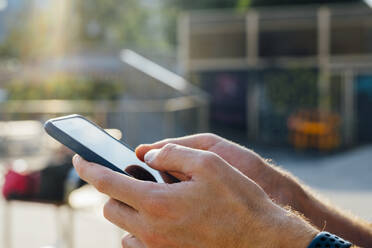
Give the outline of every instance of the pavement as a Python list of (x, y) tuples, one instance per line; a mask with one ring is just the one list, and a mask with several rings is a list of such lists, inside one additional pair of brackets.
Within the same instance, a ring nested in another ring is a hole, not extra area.
[(335, 205), (371, 222), (372, 222), (372, 145), (367, 145), (357, 148), (330, 155), (315, 153), (311, 154), (298, 152), (286, 149), (255, 149), (266, 158), (272, 159), (274, 163), (289, 171), (296, 176), (303, 182), (311, 187), (318, 193), (331, 201)]
[[(336, 205), (372, 222), (372, 144), (331, 155), (324, 155), (296, 152), (292, 150), (279, 148), (278, 149), (256, 148), (255, 150), (267, 158), (271, 158), (277, 164), (288, 170), (319, 193), (327, 198)], [(9, 248), (37, 248), (58, 243), (58, 229), (56, 223), (56, 216), (57, 212), (55, 207), (47, 205), (23, 203), (13, 203), (7, 216), (11, 216), (11, 225), (4, 226), (0, 224), (0, 247)], [(101, 211), (77, 211), (74, 216), (74, 243), (76, 248), (120, 247), (120, 237), (122, 233), (115, 227), (103, 218)], [(11, 230), (10, 238), (12, 245), (7, 247), (3, 245), (3, 236), (4, 230)], [(0, 202), (1, 219), (4, 223), (4, 202)]]

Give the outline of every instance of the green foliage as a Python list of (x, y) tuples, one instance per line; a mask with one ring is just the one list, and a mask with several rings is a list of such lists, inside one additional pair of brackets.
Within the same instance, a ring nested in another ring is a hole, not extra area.
[(159, 44), (154, 38), (154, 31), (150, 21), (151, 17), (148, 9), (142, 5), (141, 1), (133, 0), (95, 0), (87, 1), (80, 0), (76, 1), (51, 1), (42, 8), (35, 8), (30, 5), (25, 8), (15, 17), (11, 18), (8, 22), (10, 31), (5, 41), (1, 42), (0, 47), (0, 56), (15, 57), (27, 60), (61, 55), (83, 49), (101, 49), (116, 50), (124, 47), (139, 50), (143, 50), (144, 48), (155, 49)]
[(1, 43), (0, 46), (0, 57), (3, 58), (7, 58), (18, 57), (18, 54), (17, 49), (13, 45), (11, 41), (11, 39), (7, 39)]
[(123, 82), (112, 82), (108, 80), (91, 80), (87, 78), (77, 78), (60, 76), (58, 77), (52, 78), (45, 82), (36, 82), (16, 81), (7, 85), (8, 99), (11, 100), (30, 100), (53, 99), (83, 100), (117, 100), (123, 95), (124, 91)]
[(244, 11), (251, 6), (259, 6), (295, 4), (346, 2), (362, 2), (362, 0), (201, 0), (197, 1), (183, 0), (163, 0), (164, 4), (163, 8), (157, 8), (144, 6), (142, 1), (134, 0), (94, 0), (86, 1), (82, 0), (72, 1), (51, 1), (42, 8), (35, 8), (31, 1), (24, 0), (26, 3), (24, 9), (7, 21), (11, 32), (0, 45), (0, 57), (14, 57), (27, 60), (61, 55), (81, 49), (97, 49), (107, 48), (111, 50), (126, 48), (142, 51), (155, 51), (164, 50), (169, 51), (169, 47), (175, 47), (177, 42), (176, 33), (178, 16), (183, 10), (206, 9), (219, 9), (226, 8)]
[(150, 41), (145, 38), (148, 36), (147, 21), (150, 15), (138, 0), (107, 0), (103, 1), (99, 0), (83, 1), (81, 0), (76, 2), (76, 7), (75, 5), (79, 26), (79, 40), (83, 43), (88, 43), (92, 44), (96, 43), (100, 44), (105, 43), (110, 46), (116, 46), (137, 47), (148, 46)]
[(248, 9), (251, 5), (251, 0), (239, 0), (237, 3), (236, 9), (237, 8), (239, 10), (244, 10)]
[[(0, 56), (10, 57), (14, 57), (27, 60), (32, 59), (39, 59), (45, 57), (49, 57), (52, 55), (59, 55), (64, 52), (69, 45), (74, 33), (74, 20), (71, 16), (71, 13), (67, 7), (61, 5), (67, 5), (62, 1), (58, 1), (45, 8), (38, 8), (30, 1), (18, 12), (13, 16), (9, 17), (6, 23), (9, 31), (5, 39), (0, 45)], [(63, 10), (57, 9), (62, 6)]]
[(317, 86), (318, 74), (315, 70), (298, 68), (299, 69), (282, 70), (278, 70), (267, 72), (264, 74), (263, 80), (267, 86), (266, 92), (268, 97), (274, 108), (281, 112), (293, 111), (299, 108), (313, 108), (317, 106), (318, 94)]

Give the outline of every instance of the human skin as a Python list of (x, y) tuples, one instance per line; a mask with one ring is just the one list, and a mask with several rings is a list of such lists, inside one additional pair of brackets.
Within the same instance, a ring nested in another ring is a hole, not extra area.
[(122, 246), (132, 248), (169, 248), (176, 247), (231, 248), (260, 247), (269, 248), (280, 247), (306, 248), (318, 231), (303, 219), (290, 211), (274, 203), (261, 187), (214, 152), (172, 144), (164, 144), (158, 149), (147, 149), (146, 155), (142, 157), (149, 166), (160, 171), (169, 172), (184, 180), (173, 184), (163, 184), (141, 181), (113, 171), (97, 164), (87, 162), (78, 156), (74, 156), (73, 163), (80, 177), (94, 186), (100, 191), (110, 196), (111, 200), (105, 205), (104, 216), (113, 223), (132, 234), (123, 239)]
[(167, 144), (171, 143), (203, 150), (209, 151), (217, 154), (226, 161), (262, 187), (272, 200), (281, 206), (287, 206), (297, 211), (302, 214), (313, 224), (319, 229), (328, 231), (349, 240), (355, 244), (364, 247), (372, 247), (372, 225), (344, 211), (339, 210), (315, 194), (308, 188), (287, 172), (271, 164), (252, 151), (227, 140), (212, 134), (199, 134), (196, 135), (173, 139), (168, 139), (152, 144), (139, 146), (136, 151), (139, 158), (143, 159), (145, 154), (152, 149), (158, 149)]

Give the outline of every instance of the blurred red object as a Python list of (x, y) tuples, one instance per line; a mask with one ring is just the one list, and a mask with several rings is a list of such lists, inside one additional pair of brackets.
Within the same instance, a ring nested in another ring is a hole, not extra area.
[(10, 169), (5, 176), (5, 181), (2, 189), (2, 193), (5, 199), (9, 200), (14, 199), (21, 199), (23, 200), (30, 199), (38, 193), (39, 187), (40, 177), (40, 173), (24, 174), (19, 173), (11, 169)]

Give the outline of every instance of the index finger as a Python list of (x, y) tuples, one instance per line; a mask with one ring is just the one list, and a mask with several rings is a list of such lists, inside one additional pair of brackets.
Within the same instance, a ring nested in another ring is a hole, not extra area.
[(163, 147), (168, 144), (174, 144), (183, 146), (195, 149), (203, 150), (207, 150), (221, 140), (218, 136), (212, 134), (206, 133), (204, 134), (199, 134), (193, 135), (177, 138), (171, 138), (156, 142), (157, 143), (140, 145), (136, 150), (136, 154), (138, 158), (142, 160), (144, 159), (144, 155), (150, 150), (155, 149), (159, 149)]
[(134, 178), (119, 173), (100, 165), (93, 163), (88, 162), (82, 158), (78, 155), (75, 155), (73, 159), (73, 163), (76, 170), (80, 177), (85, 181), (93, 185), (97, 190), (138, 210), (141, 208), (142, 202), (151, 187), (155, 187), (160, 186), (155, 183), (147, 182), (138, 180)]

